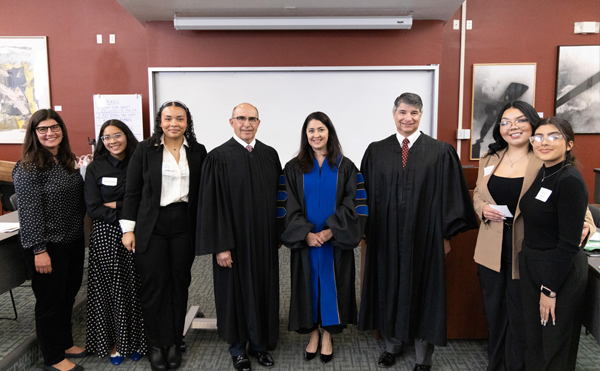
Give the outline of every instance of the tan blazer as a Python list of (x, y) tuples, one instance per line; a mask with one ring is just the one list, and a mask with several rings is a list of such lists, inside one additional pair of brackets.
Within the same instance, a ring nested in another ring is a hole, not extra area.
[[(487, 185), (490, 178), (505, 154), (507, 150), (501, 150), (495, 155), (486, 155), (480, 159), (478, 177), (473, 196), (474, 208), (481, 221), (474, 256), (475, 262), (495, 271), (499, 272), (501, 268), (501, 258), (503, 231), (504, 223), (496, 222), (491, 222), (483, 217), (483, 209), (485, 205), (496, 204), (489, 192)], [(543, 164), (541, 160), (531, 153), (525, 175), (522, 188), (513, 221), (512, 234), (513, 232), (512, 275), (512, 279), (519, 279), (519, 270), (518, 255), (521, 250), (524, 234), (524, 225), (520, 210), (520, 202), (521, 198), (531, 185)], [(591, 214), (588, 208), (585, 221), (590, 225), (590, 237), (596, 230)], [(493, 167), (489, 173), (485, 176), (485, 170), (489, 167)]]

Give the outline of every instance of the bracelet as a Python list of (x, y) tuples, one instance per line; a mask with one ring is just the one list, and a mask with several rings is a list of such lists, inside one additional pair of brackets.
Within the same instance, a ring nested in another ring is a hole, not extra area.
[(541, 288), (541, 292), (545, 295), (550, 298), (556, 298), (556, 293), (552, 291), (548, 288), (542, 285)]

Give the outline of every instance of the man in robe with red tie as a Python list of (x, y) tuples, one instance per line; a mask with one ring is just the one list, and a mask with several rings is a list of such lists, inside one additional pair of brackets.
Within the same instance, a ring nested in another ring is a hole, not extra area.
[(212, 150), (205, 159), (200, 182), (196, 255), (213, 254), (213, 271), (218, 333), (229, 345), (229, 349), (235, 370), (251, 370), (251, 364), (248, 355), (255, 357), (261, 366), (272, 367), (275, 363), (267, 349), (275, 349), (278, 339), (279, 317), (279, 297), (278, 246), (286, 210), (278, 202), (285, 201), (285, 186), (278, 154), (274, 149), (255, 139), (260, 122), (257, 109), (249, 103), (244, 103), (235, 107), (229, 121), (234, 131), (234, 136), (222, 145)]
[(361, 171), (364, 177), (370, 215), (366, 229), (367, 245), (359, 323), (359, 330), (379, 329), (385, 341), (385, 349), (378, 359), (379, 367), (391, 367), (406, 343), (414, 340), (416, 352), (415, 370), (431, 370), (434, 346), (446, 346), (445, 255), (450, 249), (449, 239), (460, 232), (479, 227), (458, 156), (451, 145), (434, 139), (418, 130), (422, 114), (422, 100), (417, 94), (404, 93), (395, 100), (393, 114), (397, 132), (386, 139), (370, 144), (362, 160)]

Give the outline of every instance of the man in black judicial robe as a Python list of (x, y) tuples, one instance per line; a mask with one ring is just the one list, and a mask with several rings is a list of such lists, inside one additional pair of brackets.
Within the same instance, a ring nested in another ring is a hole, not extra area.
[[(250, 370), (251, 366), (247, 354), (256, 357), (261, 365), (271, 367), (275, 363), (266, 348), (274, 349), (278, 340), (279, 314), (279, 288), (278, 255), (279, 236), (283, 226), (284, 208), (277, 208), (277, 196), (279, 186), (279, 181), (282, 170), (277, 151), (254, 138), (260, 122), (257, 108), (244, 102), (234, 108), (230, 123), (234, 130), (234, 137), (209, 153), (202, 167), (196, 255), (213, 254), (213, 271), (218, 333), (228, 343), (235, 370)], [(250, 343), (246, 353), (246, 342)]]
[[(403, 344), (414, 339), (416, 351), (416, 362), (414, 370), (431, 370), (434, 345), (446, 346), (445, 255), (450, 249), (449, 239), (458, 233), (479, 227), (458, 156), (451, 145), (434, 139), (418, 131), (422, 110), (422, 100), (417, 94), (405, 93), (395, 100), (393, 114), (398, 133), (381, 141), (370, 144), (362, 160), (361, 171), (364, 177), (370, 216), (366, 227), (367, 247), (359, 323), (359, 330), (379, 329), (385, 340), (385, 349), (378, 361), (379, 367), (390, 367), (402, 350)], [(403, 150), (407, 155), (403, 162)]]

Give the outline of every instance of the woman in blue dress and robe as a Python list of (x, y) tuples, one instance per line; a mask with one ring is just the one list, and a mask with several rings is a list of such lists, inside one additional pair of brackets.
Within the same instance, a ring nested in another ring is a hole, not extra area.
[(287, 197), (286, 228), (281, 239), (291, 251), (291, 298), (288, 330), (304, 334), (312, 334), (303, 356), (306, 361), (315, 358), (321, 337), (319, 326), (323, 329), (320, 360), (325, 364), (333, 358), (332, 334), (340, 334), (348, 324), (357, 324), (357, 313), (355, 291), (355, 269), (354, 250), (362, 238), (367, 217), (366, 194), (362, 177), (353, 162), (342, 155), (341, 147), (331, 120), (323, 112), (314, 112), (307, 117), (302, 128), (300, 150), (298, 156), (285, 165), (285, 174)]

